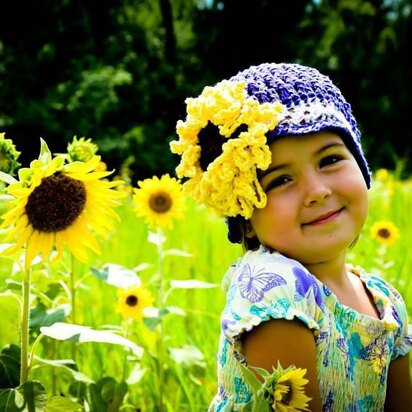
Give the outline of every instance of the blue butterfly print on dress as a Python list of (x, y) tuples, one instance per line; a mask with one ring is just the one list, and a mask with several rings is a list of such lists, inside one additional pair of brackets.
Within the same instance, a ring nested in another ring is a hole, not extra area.
[(317, 305), (321, 308), (323, 308), (323, 302), (321, 293), (318, 285), (313, 275), (297, 267), (293, 267), (293, 273), (296, 279), (295, 284), (296, 291), (300, 297), (306, 297), (306, 296), (310, 289), (313, 289), (315, 300)]
[(253, 273), (253, 271), (249, 264), (245, 264), (238, 279), (238, 284), (241, 296), (249, 300), (250, 302), (255, 303), (259, 302), (264, 298), (264, 293), (277, 286), (286, 284), (286, 280), (281, 276), (275, 273), (267, 272), (263, 269), (259, 270), (257, 273)]

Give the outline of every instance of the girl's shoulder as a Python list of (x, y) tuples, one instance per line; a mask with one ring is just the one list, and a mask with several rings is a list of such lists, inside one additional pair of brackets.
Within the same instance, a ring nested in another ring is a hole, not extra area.
[(397, 329), (400, 334), (404, 333), (409, 335), (412, 343), (412, 326), (409, 326), (408, 312), (403, 297), (396, 287), (382, 276), (375, 273), (369, 273), (360, 267), (350, 267), (350, 270), (354, 273), (358, 275), (372, 296), (376, 306), (381, 315), (382, 318), (393, 325), (394, 329)]
[(367, 272), (366, 270), (359, 266), (348, 265), (348, 269), (353, 273), (359, 276), (362, 281), (375, 298), (381, 298), (390, 302), (395, 305), (404, 305), (403, 297), (396, 287), (389, 281), (379, 274)]
[(297, 318), (306, 324), (311, 329), (319, 329), (318, 321), (323, 308), (323, 303), (321, 289), (317, 279), (304, 268), (299, 262), (288, 258), (276, 252), (271, 252), (262, 246), (257, 250), (248, 252), (228, 269), (224, 282), (227, 295), (226, 305), (221, 318), (222, 328), (226, 336), (232, 338), (270, 318), (281, 319), (290, 319)]

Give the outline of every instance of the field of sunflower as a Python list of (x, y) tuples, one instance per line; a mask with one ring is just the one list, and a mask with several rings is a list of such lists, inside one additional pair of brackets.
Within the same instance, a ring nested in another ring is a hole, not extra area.
[[(219, 332), (219, 317), (224, 304), (224, 295), (220, 288), (221, 279), (226, 269), (241, 254), (241, 247), (228, 243), (225, 222), (208, 210), (183, 198), (178, 181), (166, 175), (139, 182), (128, 182), (105, 170), (91, 142), (75, 140), (66, 155), (52, 156), (44, 141), (41, 146), (40, 155), (27, 169), (20, 169), (17, 177), (10, 172), (1, 174), (4, 183), (0, 188), (0, 314), (0, 410), (18, 411), (33, 407), (35, 411), (205, 411), (216, 390), (216, 356)], [(380, 169), (374, 174), (370, 212), (366, 227), (349, 255), (349, 261), (388, 279), (402, 293), (412, 318), (412, 281), (410, 277), (412, 254), (409, 246), (412, 236), (409, 212), (412, 208), (412, 181), (398, 180), (395, 173)]]

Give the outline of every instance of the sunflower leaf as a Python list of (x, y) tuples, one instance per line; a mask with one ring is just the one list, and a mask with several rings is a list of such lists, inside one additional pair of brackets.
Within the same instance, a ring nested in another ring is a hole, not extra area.
[(59, 412), (63, 411), (68, 412), (74, 412), (82, 410), (82, 406), (79, 404), (66, 397), (60, 396), (53, 396), (47, 403), (46, 408), (46, 412)]
[(158, 246), (163, 245), (167, 238), (160, 233), (149, 232), (148, 236), (148, 240), (149, 242)]
[(137, 345), (133, 342), (121, 336), (109, 331), (95, 330), (89, 327), (85, 326), (60, 322), (56, 322), (52, 326), (48, 327), (44, 326), (39, 329), (45, 335), (57, 340), (82, 342), (93, 342), (117, 344), (131, 349), (136, 356), (141, 357), (143, 354), (143, 348)]
[(51, 162), (52, 156), (49, 148), (47, 144), (43, 138), (40, 138), (41, 147), (40, 148), (40, 152), (38, 160), (42, 161), (45, 164), (47, 164)]
[[(8, 174), (1, 171), (0, 172), (0, 181), (2, 181), (10, 185), (18, 182), (19, 181), (12, 176)], [(9, 197), (9, 195), (2, 195), (2, 199), (0, 200), (10, 200)]]
[(140, 277), (136, 274), (134, 270), (128, 269), (120, 265), (116, 264), (107, 263), (100, 269), (92, 267), (91, 269), (91, 273), (100, 279), (113, 286), (120, 288), (125, 289), (131, 286), (141, 286), (141, 281)]
[(20, 377), (20, 347), (11, 343), (3, 348), (0, 354), (0, 389), (12, 388), (19, 385)]
[(67, 359), (53, 360), (45, 359), (35, 356), (36, 362), (51, 366), (53, 368), (57, 367), (70, 373), (75, 380), (80, 382), (93, 383), (94, 381), (90, 378), (77, 370), (76, 369), (76, 363), (71, 359)]
[(27, 411), (38, 412), (43, 412), (45, 409), (47, 397), (46, 391), (42, 384), (37, 381), (28, 381), (14, 389), (0, 390), (0, 410), (11, 412)]
[(163, 252), (163, 256), (173, 256), (188, 257), (192, 257), (193, 255), (187, 252), (181, 250), (175, 249), (168, 249)]

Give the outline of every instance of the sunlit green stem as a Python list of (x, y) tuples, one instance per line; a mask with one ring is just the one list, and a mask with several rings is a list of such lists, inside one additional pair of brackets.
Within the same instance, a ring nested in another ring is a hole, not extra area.
[[(75, 259), (73, 254), (71, 254), (70, 280), (69, 285), (70, 290), (71, 310), (71, 320), (73, 324), (76, 324), (76, 294), (75, 275), (74, 273)], [(71, 356), (74, 361), (76, 361), (76, 351), (77, 349), (76, 342), (72, 342), (71, 347)]]
[[(159, 411), (161, 412), (164, 410), (163, 399), (164, 377), (164, 357), (163, 324), (163, 320), (164, 319), (160, 318), (159, 326), (158, 345), (158, 358), (159, 364), (158, 373), (159, 395)], [(163, 267), (163, 234), (161, 228), (157, 229), (158, 240), (157, 244), (159, 285), (158, 290), (158, 305), (162, 310), (164, 303), (164, 290)]]
[(25, 266), (24, 271), (24, 275), (22, 293), (23, 302), (22, 306), (21, 317), (21, 367), (20, 384), (23, 384), (28, 381), (29, 371), (29, 320), (30, 310), (29, 306), (30, 292), (30, 279), (31, 271), (30, 267)]
[[(123, 383), (126, 379), (127, 369), (127, 361), (128, 349), (125, 348), (124, 359), (123, 364), (123, 368), (122, 381)], [(128, 339), (129, 337), (129, 331), (130, 323), (130, 319), (126, 319), (125, 322), (125, 338)]]
[(32, 366), (32, 363), (34, 358), (34, 354), (37, 347), (37, 346), (44, 336), (43, 333), (40, 333), (37, 337), (32, 346), (29, 359), (28, 369), (30, 370)]

